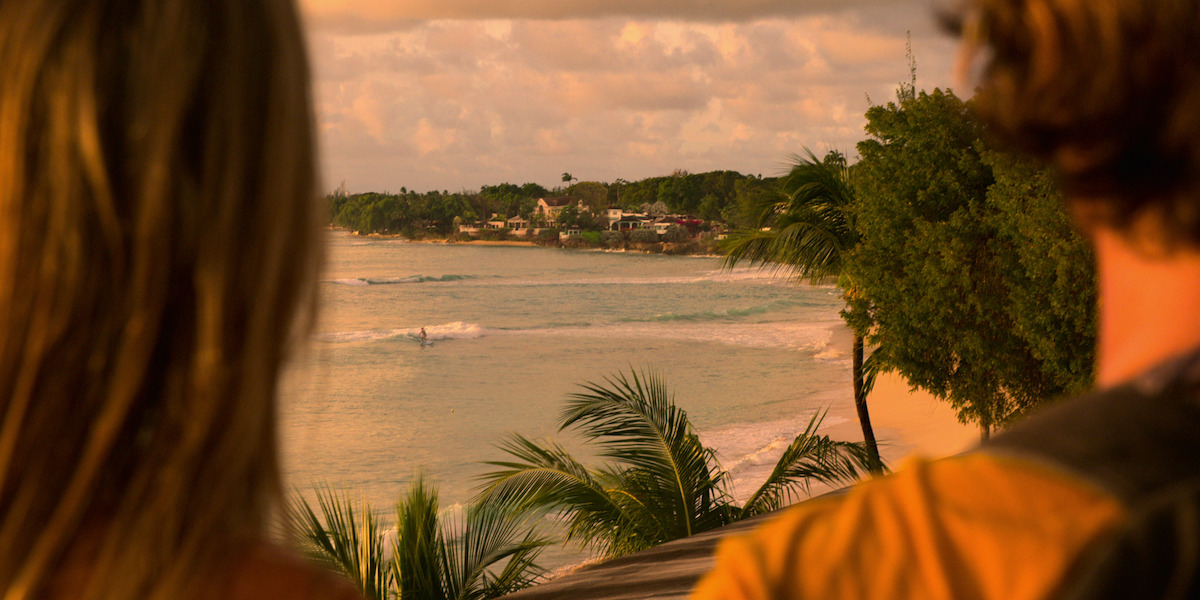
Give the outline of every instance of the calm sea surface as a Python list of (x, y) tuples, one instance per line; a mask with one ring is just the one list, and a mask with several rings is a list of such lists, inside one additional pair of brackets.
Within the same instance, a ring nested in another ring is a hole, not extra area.
[[(842, 303), (835, 288), (795, 285), (755, 270), (722, 271), (719, 259), (533, 248), (421, 244), (330, 234), (329, 260), (321, 288), (322, 306), (316, 344), (287, 377), (281, 414), (285, 484), (307, 492), (316, 484), (330, 484), (387, 511), (420, 469), (439, 487), (442, 506), (452, 509), (466, 502), (486, 467), (480, 461), (505, 457), (494, 445), (510, 432), (552, 437), (579, 449), (569, 432), (557, 432), (556, 417), (577, 385), (625, 370), (651, 368), (663, 376), (707, 445), (717, 448), (722, 465), (734, 473), (735, 492), (744, 497), (764, 478), (780, 453), (818, 408), (849, 402), (849, 361), (846, 351), (829, 345)], [(415, 335), (424, 326), (434, 345), (422, 348)]]

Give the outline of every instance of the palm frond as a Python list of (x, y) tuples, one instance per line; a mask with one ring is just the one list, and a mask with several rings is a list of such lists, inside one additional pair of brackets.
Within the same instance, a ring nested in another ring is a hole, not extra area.
[(853, 481), (869, 470), (874, 460), (864, 443), (836, 441), (817, 433), (825, 415), (823, 410), (811, 418), (804, 431), (798, 435), (784, 452), (768, 479), (754, 492), (743, 507), (740, 517), (744, 518), (778, 509), (792, 502), (802, 489), (807, 496), (812, 481), (831, 484)]
[[(535, 562), (542, 548), (551, 542), (538, 534), (527, 513), (514, 510), (508, 505), (486, 502), (469, 507), (460, 526), (450, 528), (446, 550), (451, 569), (446, 572), (447, 596), (454, 600), (488, 600), (526, 587), (545, 572)], [(499, 565), (503, 565), (498, 574), (493, 570)]]
[(295, 535), (307, 555), (349, 578), (367, 600), (387, 600), (393, 574), (385, 563), (383, 539), (379, 524), (369, 506), (365, 502), (360, 512), (343, 496), (328, 488), (317, 488), (319, 517), (305, 499), (297, 493), (287, 505), (288, 518)]
[(443, 585), (445, 572), (453, 566), (446, 564), (446, 544), (439, 527), (437, 491), (425, 485), (423, 476), (419, 475), (411, 485), (407, 495), (396, 505), (397, 521), (397, 536), (394, 549), (392, 566), (400, 598), (419, 598), (423, 600), (451, 600), (451, 596)]
[(716, 464), (713, 452), (701, 444), (691, 427), (685, 412), (677, 407), (663, 380), (654, 372), (634, 372), (627, 376), (623, 372), (605, 379), (606, 385), (583, 383), (584, 392), (573, 394), (560, 418), (561, 428), (575, 427), (583, 436), (601, 445), (600, 454), (653, 478), (660, 495), (655, 498), (669, 507), (663, 514), (673, 515), (672, 536), (685, 537), (720, 524), (712, 513), (713, 506), (728, 494), (724, 490), (723, 473)]
[(567, 539), (611, 555), (621, 548), (619, 531), (629, 528), (633, 521), (627, 513), (627, 504), (616, 499), (613, 491), (619, 489), (619, 475), (602, 469), (592, 472), (572, 457), (559, 445), (551, 441), (538, 442), (515, 434), (500, 444), (500, 448), (518, 460), (514, 461), (492, 461), (485, 463), (502, 468), (482, 475), (484, 482), (477, 494), (477, 502), (506, 505), (516, 510), (539, 508), (546, 510), (561, 509), (568, 522)]
[(735, 232), (717, 248), (725, 255), (724, 266), (729, 269), (744, 262), (754, 266), (775, 268), (786, 271), (795, 278), (817, 283), (838, 276), (842, 271), (845, 254), (858, 243), (857, 232), (850, 221), (849, 210), (853, 200), (849, 169), (843, 161), (821, 161), (808, 149), (805, 156), (795, 154), (790, 157), (791, 168), (781, 182), (787, 201), (766, 200), (759, 208), (760, 215), (759, 230)]

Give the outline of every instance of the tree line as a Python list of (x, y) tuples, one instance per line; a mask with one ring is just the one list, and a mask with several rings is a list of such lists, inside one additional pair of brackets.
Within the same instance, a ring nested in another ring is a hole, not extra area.
[(642, 212), (648, 209), (674, 214), (691, 214), (703, 220), (725, 223), (733, 227), (747, 227), (754, 221), (754, 209), (765, 197), (777, 197), (777, 179), (726, 171), (693, 174), (680, 170), (667, 176), (653, 177), (631, 182), (619, 178), (613, 182), (578, 181), (565, 186), (548, 189), (536, 183), (484, 185), (477, 191), (430, 191), (421, 193), (402, 188), (399, 193), (371, 192), (351, 195), (338, 193), (327, 196), (330, 223), (363, 234), (373, 233), (398, 234), (412, 238), (434, 235), (444, 236), (454, 233), (459, 223), (475, 223), (495, 215), (507, 218), (519, 216), (531, 221), (539, 198), (567, 196), (584, 204), (585, 210), (571, 212), (567, 217), (576, 219), (570, 224), (590, 231), (601, 228), (600, 216), (607, 207), (619, 207), (628, 212)]

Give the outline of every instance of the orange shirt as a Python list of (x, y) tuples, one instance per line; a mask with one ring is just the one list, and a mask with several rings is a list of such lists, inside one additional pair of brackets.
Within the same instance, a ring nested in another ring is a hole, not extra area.
[(1124, 521), (1128, 513), (1113, 496), (1064, 470), (1026, 460), (985, 453), (975, 453), (936, 461), (916, 461), (892, 475), (857, 485), (844, 494), (813, 500), (791, 508), (750, 534), (725, 540), (719, 548), (715, 568), (694, 590), (692, 600), (755, 600), (772, 598), (821, 599), (1017, 600), (1051, 598), (1087, 551)]

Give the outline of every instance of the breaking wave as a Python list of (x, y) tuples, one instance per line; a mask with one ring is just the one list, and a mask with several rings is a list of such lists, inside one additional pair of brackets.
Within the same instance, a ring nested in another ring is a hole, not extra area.
[(421, 275), (373, 278), (349, 278), (325, 280), (326, 283), (357, 286), (405, 284), (416, 283), (447, 282), (459, 281), (473, 278), (473, 276), (448, 274), (437, 276), (425, 276)]
[[(417, 341), (421, 327), (412, 328), (335, 332), (320, 334), (317, 340), (328, 343), (357, 343), (375, 341), (396, 338), (407, 338)], [(428, 339), (433, 340), (478, 339), (485, 336), (488, 332), (478, 324), (459, 321), (425, 327)]]

